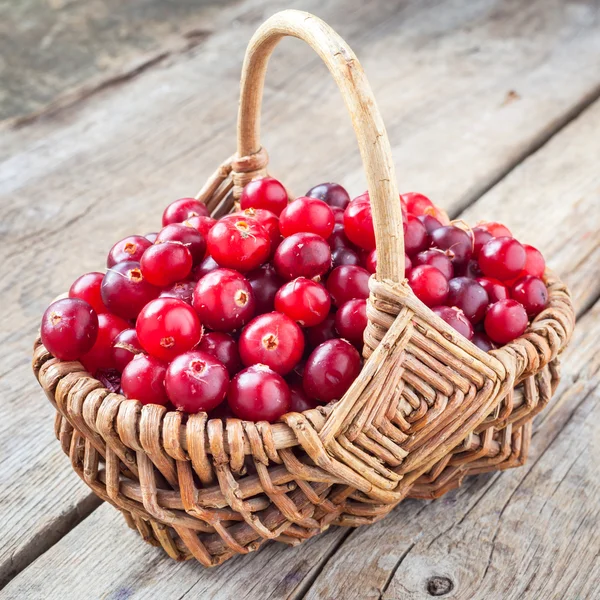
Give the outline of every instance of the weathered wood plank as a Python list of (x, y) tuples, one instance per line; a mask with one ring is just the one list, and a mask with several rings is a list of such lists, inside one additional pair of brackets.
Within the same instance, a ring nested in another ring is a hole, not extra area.
[[(0, 231), (6, 254), (0, 291), (13, 310), (0, 314), (0, 358), (3, 364), (0, 451), (3, 462), (9, 455), (14, 463), (0, 492), (1, 549), (0, 579), (21, 568), (44, 548), (40, 538), (61, 514), (67, 522), (89, 496), (84, 486), (76, 483), (53, 437), (49, 409), (29, 372), (27, 357), (42, 308), (82, 271), (98, 269), (111, 242), (131, 232), (155, 229), (164, 203), (197, 187), (223, 157), (233, 150), (239, 72), (245, 43), (263, 17), (286, 5), (280, 0), (264, 3), (248, 0), (227, 13), (220, 24), (223, 28), (191, 54), (167, 68), (151, 70), (117, 90), (108, 88), (73, 110), (63, 111), (17, 131), (4, 130), (0, 150), (0, 200), (6, 209)], [(298, 6), (318, 13), (338, 29), (361, 57), (381, 106), (395, 150), (402, 189), (421, 189), (452, 210), (509, 168), (598, 92), (599, 24), (592, 18), (595, 4), (557, 3), (553, 12), (540, 0), (523, 6), (487, 0), (465, 3), (319, 2), (306, 0)], [(272, 64), (265, 108), (265, 144), (271, 151), (275, 168), (299, 192), (324, 179), (339, 179), (358, 194), (363, 186), (358, 155), (340, 99), (317, 59), (299, 44), (287, 42)], [(514, 88), (521, 98), (505, 104), (506, 94)], [(32, 479), (19, 465), (42, 474), (41, 481)], [(309, 128), (304, 123), (323, 123)]]

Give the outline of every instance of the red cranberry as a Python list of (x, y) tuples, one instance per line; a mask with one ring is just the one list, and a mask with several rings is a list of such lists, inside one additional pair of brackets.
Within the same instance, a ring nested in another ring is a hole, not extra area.
[(405, 251), (409, 256), (413, 256), (418, 253), (424, 251), (430, 245), (430, 239), (424, 226), (418, 218), (409, 214), (407, 222), (407, 229), (404, 238)]
[(332, 268), (344, 265), (354, 265), (361, 266), (362, 264), (361, 258), (357, 252), (348, 248), (338, 248), (333, 250), (331, 255), (332, 259)]
[(141, 311), (136, 322), (136, 330), (139, 342), (145, 351), (156, 358), (168, 362), (176, 356), (193, 348), (200, 341), (201, 333), (201, 324), (197, 315), (190, 306), (175, 298), (159, 298), (148, 303)]
[(116, 264), (130, 261), (139, 262), (146, 249), (153, 244), (145, 237), (134, 235), (125, 238), (116, 243), (109, 252), (106, 263), (108, 268), (112, 267)]
[(239, 349), (242, 362), (246, 367), (256, 364), (263, 364), (282, 375), (289, 373), (300, 360), (304, 351), (304, 338), (300, 327), (286, 315), (276, 312), (272, 312), (255, 317), (244, 329), (239, 340)]
[(204, 204), (194, 198), (181, 198), (169, 204), (163, 213), (162, 220), (163, 227), (173, 223), (180, 223), (189, 219), (195, 216), (209, 216), (208, 210)]
[(129, 328), (131, 329), (125, 329), (116, 336), (112, 344), (112, 358), (115, 368), (122, 373), (127, 364), (138, 354), (139, 354), (143, 351), (138, 339), (135, 329)]
[(481, 249), (488, 241), (494, 237), (490, 232), (486, 230), (476, 226), (473, 230), (473, 255), (476, 259), (479, 256)]
[(407, 211), (413, 215), (417, 216), (427, 214), (427, 210), (433, 209), (434, 205), (431, 200), (422, 194), (414, 192), (401, 194), (401, 199), (404, 201)]
[(283, 240), (275, 252), (274, 263), (277, 273), (287, 281), (299, 277), (306, 277), (310, 279), (323, 275), (329, 270), (331, 263), (331, 254), (329, 246), (322, 237), (312, 233), (297, 233)]
[(332, 339), (318, 346), (310, 355), (307, 361), (304, 374), (303, 387), (308, 396), (317, 400), (322, 403), (327, 403), (333, 400), (337, 400), (342, 397), (359, 374), (361, 367), (361, 360), (358, 352), (347, 340), (337, 339)]
[(108, 311), (102, 300), (101, 291), (101, 284), (105, 274), (97, 272), (92, 272), (83, 275), (76, 279), (70, 287), (69, 294), (69, 298), (77, 298), (86, 301), (94, 310), (98, 314)]
[(485, 289), (476, 280), (465, 277), (458, 277), (451, 279), (448, 283), (449, 291), (447, 299), (448, 305), (461, 309), (467, 318), (473, 323), (477, 323), (483, 319), (487, 307), (489, 303), (489, 298)]
[(472, 255), (472, 239), (465, 231), (455, 226), (450, 225), (437, 228), (430, 234), (434, 245), (447, 252), (452, 262), (455, 269), (459, 271), (466, 266)]
[(412, 269), (408, 277), (409, 284), (416, 296), (425, 304), (430, 307), (442, 304), (446, 301), (448, 294), (448, 281), (440, 270), (430, 265), (419, 265)]
[(456, 270), (456, 274), (462, 276), (472, 279), (483, 277), (483, 273), (477, 260), (473, 258), (468, 261), (466, 265)]
[(197, 281), (205, 275), (219, 268), (219, 266), (214, 260), (211, 256), (207, 256), (198, 266), (194, 268), (191, 275), (192, 280)]
[(476, 278), (477, 283), (483, 287), (487, 293), (489, 298), (489, 303), (492, 304), (500, 300), (503, 300), (509, 298), (509, 292), (506, 286), (496, 279), (484, 277)]
[(370, 275), (368, 271), (362, 267), (349, 265), (344, 265), (333, 270), (327, 279), (326, 286), (333, 299), (334, 304), (339, 307), (346, 302), (353, 299), (366, 299), (369, 295), (369, 281)]
[(417, 217), (421, 222), (424, 226), (429, 236), (434, 230), (443, 226), (443, 223), (433, 216), (428, 214), (424, 214)]
[(485, 352), (488, 352), (496, 347), (486, 334), (481, 332), (475, 332), (473, 336), (471, 341), (481, 350)]
[(330, 314), (318, 325), (306, 329), (305, 331), (306, 341), (309, 348), (314, 349), (322, 343), (330, 339), (337, 338), (338, 334), (335, 327), (335, 314)]
[(91, 349), (80, 358), (80, 361), (90, 373), (94, 373), (99, 369), (110, 369), (115, 368), (112, 351), (112, 346), (115, 339), (122, 331), (130, 327), (128, 322), (110, 313), (98, 314), (98, 334), (95, 342)]
[(479, 258), (479, 262), (481, 269), (486, 276), (498, 279), (504, 281), (512, 279), (518, 276), (522, 271), (525, 265), (526, 257), (526, 252), (522, 245), (515, 239), (511, 237), (498, 237), (490, 240), (482, 247)]
[(494, 237), (513, 237), (509, 229), (505, 226), (497, 222), (481, 222), (477, 224), (477, 228), (488, 232)]
[(281, 240), (281, 235), (279, 225), (279, 219), (271, 210), (250, 208), (236, 213), (231, 216), (237, 216), (246, 219), (254, 219), (267, 231), (271, 244), (271, 251), (274, 252)]
[(166, 242), (178, 242), (184, 245), (190, 252), (194, 265), (199, 264), (205, 258), (207, 247), (206, 241), (204, 237), (199, 231), (192, 227), (188, 226), (186, 222), (181, 224), (174, 224), (168, 225), (161, 230), (158, 235), (155, 243)]
[(439, 306), (432, 308), (432, 311), (463, 336), (468, 339), (472, 338), (474, 333), (473, 328), (470, 322), (464, 314), (459, 308), (447, 306)]
[(281, 233), (285, 238), (296, 233), (305, 232), (310, 232), (319, 235), (324, 238), (328, 238), (331, 234), (333, 230), (335, 222), (333, 212), (329, 206), (319, 199), (306, 197), (300, 197), (289, 204), (282, 212), (280, 216), (279, 226)]
[(287, 283), (280, 288), (275, 297), (275, 309), (279, 312), (283, 313), (303, 327), (310, 327), (315, 326), (322, 322), (328, 314), (331, 306), (330, 295), (322, 285), (306, 278), (301, 277)]
[(94, 378), (98, 380), (109, 392), (114, 393), (119, 393), (121, 386), (121, 376), (119, 372), (115, 369), (98, 369), (94, 374)]
[(528, 318), (525, 308), (518, 302), (512, 299), (498, 301), (490, 306), (486, 314), (484, 323), (485, 331), (491, 340), (501, 345), (506, 344), (522, 335), (526, 330), (528, 323)]
[[(164, 287), (186, 278), (190, 274), (193, 263), (192, 255), (186, 246), (178, 242), (159, 242), (157, 239), (157, 243), (149, 248), (142, 257), (140, 265), (143, 276), (150, 284), (160, 287)], [(186, 229), (193, 231), (190, 227)]]
[(334, 206), (331, 207), (331, 208), (333, 212), (334, 216), (335, 223), (343, 225), (344, 213), (344, 209)]
[(438, 249), (431, 249), (418, 253), (414, 258), (414, 262), (415, 266), (420, 265), (429, 265), (435, 267), (442, 272), (446, 279), (451, 280), (454, 276), (454, 271), (452, 263), (445, 252)]
[(524, 244), (524, 246), (526, 253), (526, 258), (524, 270), (525, 274), (540, 278), (543, 278), (545, 270), (545, 261), (541, 253), (537, 249), (532, 246)]
[(284, 284), (284, 280), (278, 276), (272, 264), (268, 263), (259, 268), (248, 273), (246, 277), (252, 288), (256, 303), (256, 314), (260, 314), (274, 311), (274, 306), (275, 296), (280, 287)]
[(185, 302), (190, 305), (192, 304), (193, 293), (196, 283), (193, 281), (180, 281), (172, 285), (165, 289), (160, 293), (159, 297), (167, 297), (176, 298)]
[(342, 209), (346, 208), (350, 201), (349, 193), (340, 185), (335, 183), (322, 183), (310, 189), (306, 194), (307, 197), (317, 198), (323, 201), (333, 207), (338, 207)]
[(318, 405), (317, 401), (308, 397), (306, 393), (305, 393), (301, 384), (296, 383), (289, 386), (291, 397), (289, 412), (303, 412), (307, 410), (316, 408)]
[(222, 219), (208, 233), (208, 249), (210, 254), (220, 266), (237, 270), (243, 272), (257, 268), (269, 257), (271, 246), (271, 240), (267, 231), (257, 220), (250, 218), (244, 218), (233, 215)]
[(245, 186), (240, 197), (240, 204), (242, 211), (249, 208), (264, 209), (269, 210), (277, 216), (279, 216), (288, 203), (288, 195), (284, 186), (277, 180), (273, 178), (267, 177), (252, 181)]
[(98, 317), (90, 304), (82, 300), (74, 298), (65, 298), (51, 304), (44, 313), (41, 324), (41, 336), (42, 342), (48, 351), (56, 357), (62, 360), (76, 360), (90, 350), (96, 341), (98, 333)]
[(150, 301), (158, 297), (160, 289), (149, 282), (144, 276), (139, 263), (135, 262), (123, 262), (115, 265), (105, 274), (101, 287), (101, 294), (104, 304), (110, 312), (124, 319), (135, 319), (144, 306)]
[(229, 334), (221, 332), (209, 332), (204, 334), (198, 346), (198, 350), (209, 354), (225, 365), (230, 377), (233, 377), (242, 367), (241, 360), (239, 354), (237, 343)]
[(362, 348), (364, 331), (367, 325), (366, 305), (367, 301), (363, 299), (349, 300), (341, 306), (335, 315), (335, 327), (340, 336), (359, 348)]
[(256, 304), (251, 285), (243, 275), (230, 269), (218, 269), (209, 273), (199, 280), (193, 293), (193, 306), (200, 317), (204, 325), (216, 331), (230, 332), (242, 326), (250, 320), (255, 313)]
[(150, 404), (166, 405), (168, 401), (165, 386), (166, 364), (154, 357), (143, 354), (138, 354), (135, 358), (128, 363), (123, 372), (121, 378), (121, 385), (125, 396), (130, 399), (136, 399), (145, 405)]
[(222, 363), (209, 354), (199, 351), (191, 351), (176, 357), (170, 364), (166, 373), (165, 384), (167, 395), (177, 409), (190, 413), (212, 410), (225, 399), (229, 383), (228, 371)]
[(357, 248), (348, 238), (345, 233), (344, 227), (342, 224), (336, 223), (332, 232), (327, 240), (330, 247), (332, 251), (339, 248), (345, 248), (357, 251)]
[(183, 225), (194, 228), (197, 231), (203, 236), (204, 240), (206, 240), (208, 233), (213, 226), (217, 223), (217, 220), (209, 216), (194, 216), (182, 222)]
[(238, 418), (251, 421), (263, 421), (274, 422), (289, 411), (291, 406), (291, 395), (288, 385), (281, 376), (264, 365), (253, 365), (237, 374), (232, 380), (227, 394), (229, 406)]
[(537, 315), (547, 306), (548, 300), (548, 291), (543, 281), (539, 278), (527, 275), (518, 279), (512, 288), (511, 292), (512, 298), (522, 304), (526, 311), (529, 317), (533, 317)]
[(344, 226), (346, 235), (353, 243), (362, 248), (370, 251), (375, 248), (376, 244), (371, 205), (369, 199), (368, 194), (363, 194), (350, 202), (345, 210), (344, 219)]

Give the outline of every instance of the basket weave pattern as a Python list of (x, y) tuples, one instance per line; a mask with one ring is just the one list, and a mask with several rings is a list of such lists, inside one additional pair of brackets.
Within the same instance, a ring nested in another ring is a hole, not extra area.
[(404, 279), (401, 217), (388, 139), (358, 61), (343, 41), (317, 18), (295, 11), (284, 11), (263, 24), (251, 42), (243, 69), (237, 154), (219, 167), (197, 195), (217, 217), (231, 210), (245, 183), (266, 173), (268, 158), (258, 139), (258, 116), (267, 59), (281, 37), (291, 34), (308, 42), (323, 58), (337, 82), (350, 111), (364, 161), (372, 201), (380, 264), (371, 281), (363, 370), (341, 401), (302, 413), (288, 413), (276, 424), (210, 419), (203, 413), (188, 416), (154, 405), (144, 405), (108, 391), (76, 362), (57, 361), (37, 339), (32, 368), (56, 411), (56, 434), (74, 469), (98, 496), (114, 505), (147, 542), (161, 546), (173, 559), (195, 558), (208, 567), (218, 564), (236, 554), (248, 553), (270, 538), (296, 545), (332, 524), (356, 526), (379, 520), (406, 496), (435, 497), (458, 485), (467, 474), (517, 466), (526, 458), (533, 416), (546, 405), (558, 381), (558, 356), (569, 340), (575, 322), (567, 288), (549, 271), (546, 275), (550, 302), (521, 338), (500, 349), (485, 354), (441, 320), (416, 298)]

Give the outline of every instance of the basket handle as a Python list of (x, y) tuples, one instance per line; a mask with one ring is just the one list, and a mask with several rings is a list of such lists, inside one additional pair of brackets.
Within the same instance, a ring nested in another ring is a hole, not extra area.
[(371, 200), (378, 258), (376, 275), (379, 280), (403, 281), (404, 275), (404, 245), (401, 208), (388, 136), (370, 86), (358, 59), (341, 37), (322, 20), (306, 12), (295, 10), (285, 10), (272, 16), (256, 31), (249, 43), (244, 60), (241, 81), (241, 94), (238, 118), (238, 157), (250, 157), (261, 152), (260, 133), (260, 111), (268, 61), (276, 45), (285, 36), (295, 37), (306, 42), (323, 60), (337, 84), (351, 117), (366, 174), (368, 188)]

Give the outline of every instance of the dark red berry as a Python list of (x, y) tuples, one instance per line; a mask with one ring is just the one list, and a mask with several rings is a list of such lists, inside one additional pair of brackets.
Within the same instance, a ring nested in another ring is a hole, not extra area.
[(143, 351), (138, 339), (135, 329), (130, 328), (124, 330), (117, 335), (112, 344), (112, 357), (115, 368), (122, 373), (129, 362), (138, 354), (142, 353)]
[(409, 284), (416, 296), (425, 304), (430, 307), (445, 303), (449, 292), (448, 281), (440, 270), (430, 265), (420, 265), (413, 268), (410, 272), (408, 278)]
[(214, 260), (211, 256), (207, 256), (198, 266), (194, 268), (191, 274), (190, 278), (195, 281), (197, 281), (205, 275), (210, 272), (215, 270), (219, 268), (219, 266)]
[(324, 238), (328, 238), (331, 234), (333, 230), (335, 222), (333, 212), (329, 206), (319, 199), (306, 197), (300, 197), (287, 205), (280, 215), (279, 226), (281, 233), (284, 237), (288, 237), (296, 233), (309, 232), (319, 235)]
[(407, 223), (407, 229), (404, 238), (404, 242), (406, 254), (411, 257), (420, 252), (424, 251), (430, 244), (430, 238), (422, 222), (416, 217), (410, 214), (409, 213)]
[(120, 372), (115, 369), (99, 369), (93, 374), (95, 379), (97, 379), (109, 392), (114, 393), (119, 393), (121, 386), (121, 376)]
[(125, 238), (116, 243), (109, 252), (106, 262), (108, 269), (119, 263), (132, 261), (139, 262), (146, 249), (153, 245), (146, 237), (134, 235)]
[(348, 248), (338, 248), (333, 250), (331, 255), (332, 259), (332, 268), (344, 265), (354, 265), (361, 266), (362, 262), (361, 258), (357, 252)]
[(344, 209), (334, 206), (331, 207), (331, 208), (333, 212), (334, 216), (335, 223), (343, 225), (344, 213)]
[(111, 369), (115, 367), (112, 350), (113, 343), (116, 337), (124, 330), (130, 328), (129, 323), (119, 317), (109, 313), (98, 314), (98, 332), (96, 340), (91, 349), (80, 358), (81, 362), (90, 373), (94, 373), (99, 369)]
[(472, 255), (472, 240), (470, 235), (463, 230), (455, 226), (449, 225), (435, 229), (430, 235), (434, 245), (442, 250), (446, 251), (453, 264), (455, 271), (459, 271), (466, 266)]
[(308, 397), (301, 384), (296, 383), (289, 386), (291, 397), (289, 412), (302, 412), (307, 410), (316, 408), (318, 406), (318, 402), (314, 399)]
[(198, 346), (198, 350), (208, 353), (225, 365), (230, 377), (233, 377), (242, 367), (241, 359), (239, 355), (238, 346), (236, 342), (228, 333), (216, 332), (209, 332), (204, 334)]
[(269, 210), (277, 216), (279, 216), (288, 203), (288, 195), (284, 186), (277, 180), (273, 178), (267, 177), (252, 181), (245, 186), (240, 197), (240, 204), (242, 211), (249, 208), (264, 209)]
[(158, 297), (160, 289), (149, 282), (144, 276), (139, 263), (135, 262), (121, 262), (108, 270), (103, 279), (101, 287), (101, 294), (104, 304), (110, 312), (124, 319), (135, 319), (143, 307), (150, 301)]
[(419, 253), (414, 257), (413, 262), (415, 266), (420, 265), (429, 265), (435, 267), (442, 272), (445, 278), (449, 280), (454, 277), (454, 269), (450, 259), (446, 253), (438, 249), (430, 249)]
[(175, 283), (162, 291), (158, 297), (167, 297), (176, 298), (185, 302), (190, 305), (192, 304), (193, 293), (196, 283), (195, 281), (181, 281)]
[(243, 326), (254, 316), (256, 304), (251, 285), (245, 277), (236, 271), (228, 269), (218, 269), (209, 273), (200, 279), (196, 285), (193, 296), (193, 306), (204, 325), (216, 331), (230, 332)]
[(490, 306), (486, 314), (484, 323), (485, 331), (491, 340), (501, 345), (506, 344), (522, 335), (526, 330), (528, 323), (528, 318), (525, 308), (518, 302), (512, 299), (498, 301)]
[(291, 394), (287, 383), (280, 375), (264, 365), (253, 365), (237, 374), (231, 382), (227, 395), (230, 408), (237, 417), (244, 420), (274, 422), (291, 409)]
[(202, 333), (201, 323), (195, 311), (188, 305), (180, 300), (173, 298), (159, 298), (148, 303), (141, 311), (136, 322), (136, 330), (139, 342), (145, 351), (156, 358), (168, 362), (180, 354), (194, 348), (199, 341)]
[(51, 304), (44, 313), (41, 324), (41, 339), (47, 350), (57, 358), (69, 361), (78, 359), (92, 348), (97, 338), (98, 332), (98, 317), (91, 305), (84, 301), (76, 298), (65, 298)]
[(426, 230), (429, 235), (435, 230), (443, 226), (443, 223), (433, 216), (428, 214), (420, 215), (417, 217), (423, 224)]
[(335, 327), (335, 314), (329, 314), (325, 319), (325, 320), (318, 325), (306, 329), (305, 334), (307, 345), (311, 350), (315, 348), (325, 341), (338, 337), (338, 334)]
[(225, 399), (229, 383), (229, 376), (226, 368), (222, 363), (209, 354), (201, 351), (190, 351), (176, 357), (170, 364), (166, 373), (165, 384), (167, 396), (177, 409), (190, 413), (212, 410)]
[(367, 301), (362, 299), (355, 299), (344, 303), (335, 314), (335, 327), (341, 338), (346, 339), (360, 349), (363, 345), (363, 336), (367, 323), (366, 305)]
[(524, 270), (525, 274), (540, 278), (543, 278), (545, 270), (545, 261), (541, 253), (537, 249), (532, 246), (524, 244), (524, 246), (526, 253), (526, 258)]
[(174, 224), (168, 225), (161, 230), (158, 235), (155, 244), (162, 242), (178, 242), (186, 247), (189, 251), (192, 257), (194, 266), (198, 264), (205, 258), (207, 247), (205, 238), (198, 230), (190, 226), (186, 222), (181, 224)]
[(275, 269), (271, 263), (267, 263), (259, 268), (248, 273), (246, 277), (252, 288), (256, 303), (255, 313), (260, 314), (273, 311), (275, 296), (280, 287), (285, 283), (283, 279), (278, 276)]
[(278, 275), (287, 281), (299, 277), (306, 277), (310, 279), (324, 275), (329, 269), (331, 265), (331, 253), (328, 243), (322, 237), (312, 233), (297, 233), (283, 240), (275, 252), (274, 263)]
[(244, 272), (257, 268), (269, 258), (271, 247), (271, 240), (267, 231), (257, 220), (250, 218), (244, 218), (233, 215), (222, 219), (208, 233), (208, 249), (210, 254), (221, 267), (229, 268)]
[(464, 314), (459, 308), (447, 306), (437, 306), (432, 308), (432, 311), (463, 336), (470, 340), (473, 336), (473, 328), (470, 322)]
[(483, 277), (483, 273), (478, 263), (477, 259), (471, 258), (463, 267), (456, 269), (456, 274), (462, 276), (472, 279), (475, 279)]
[(517, 280), (511, 290), (511, 294), (512, 298), (522, 304), (526, 311), (529, 317), (533, 317), (539, 314), (547, 306), (548, 300), (548, 291), (543, 281), (536, 277), (527, 275)]
[[(191, 272), (193, 261), (192, 256), (188, 248), (180, 242), (162, 242), (158, 241), (147, 250), (142, 257), (140, 265), (142, 273), (145, 279), (151, 284), (158, 287), (164, 287), (186, 278)], [(185, 228), (193, 231), (191, 228)]]
[(475, 332), (471, 340), (479, 349), (485, 352), (488, 352), (496, 347), (486, 334), (481, 332)]
[(159, 360), (151, 356), (144, 354), (138, 354), (135, 358), (128, 363), (123, 372), (121, 378), (121, 385), (125, 396), (130, 399), (135, 399), (145, 405), (150, 404), (166, 405), (168, 401), (165, 386), (166, 364)]
[(345, 232), (350, 241), (362, 248), (370, 251), (374, 249), (376, 245), (371, 205), (368, 194), (363, 194), (350, 202), (345, 210), (344, 219), (344, 224)]
[(163, 227), (173, 223), (180, 223), (189, 219), (195, 216), (209, 216), (208, 210), (203, 203), (193, 198), (181, 198), (169, 204), (163, 213), (162, 220)]
[(300, 327), (286, 315), (276, 312), (272, 312), (255, 317), (244, 329), (239, 340), (239, 349), (242, 362), (247, 367), (256, 364), (263, 364), (282, 375), (289, 373), (300, 360), (304, 351), (304, 338)]
[(483, 319), (487, 307), (489, 303), (489, 297), (485, 289), (476, 280), (465, 277), (457, 277), (452, 279), (448, 282), (449, 290), (447, 298), (447, 305), (461, 309), (467, 318), (473, 323), (477, 323)]
[(310, 355), (306, 363), (303, 380), (303, 387), (308, 396), (324, 403), (340, 399), (346, 392), (361, 370), (361, 360), (358, 352), (347, 340), (337, 339), (332, 339), (318, 346)]
[(83, 275), (76, 279), (70, 287), (69, 294), (69, 298), (77, 298), (86, 301), (94, 310), (98, 314), (108, 311), (102, 300), (101, 291), (101, 284), (105, 274), (97, 272), (91, 272)]
[(369, 295), (369, 281), (370, 275), (367, 270), (358, 266), (347, 265), (335, 268), (327, 278), (326, 286), (332, 298), (335, 305), (339, 307), (349, 300), (358, 299), (366, 299)]
[(344, 227), (342, 224), (336, 223), (332, 232), (328, 238), (327, 241), (332, 251), (339, 248), (345, 248), (350, 249), (355, 251), (358, 250), (357, 246), (351, 242), (348, 238), (345, 233)]
[(287, 283), (280, 288), (275, 297), (275, 309), (284, 314), (304, 327), (316, 326), (324, 320), (328, 314), (331, 306), (331, 300), (328, 291), (320, 284), (308, 279), (301, 277)]
[(484, 277), (480, 277), (475, 280), (484, 288), (488, 295), (490, 304), (509, 298), (509, 292), (506, 286), (496, 279)]
[(479, 227), (475, 227), (472, 232), (473, 234), (473, 255), (476, 259), (479, 256), (481, 249), (488, 241), (494, 237), (490, 232), (486, 230)]
[(512, 279), (518, 276), (524, 270), (526, 259), (526, 252), (523, 246), (515, 239), (511, 237), (497, 237), (490, 240), (482, 247), (479, 257), (479, 264), (485, 276), (494, 278), (504, 281)]
[(346, 208), (350, 201), (349, 193), (340, 185), (335, 183), (322, 183), (310, 189), (306, 194), (307, 197), (317, 198), (323, 201), (333, 207), (338, 207), (342, 209)]

